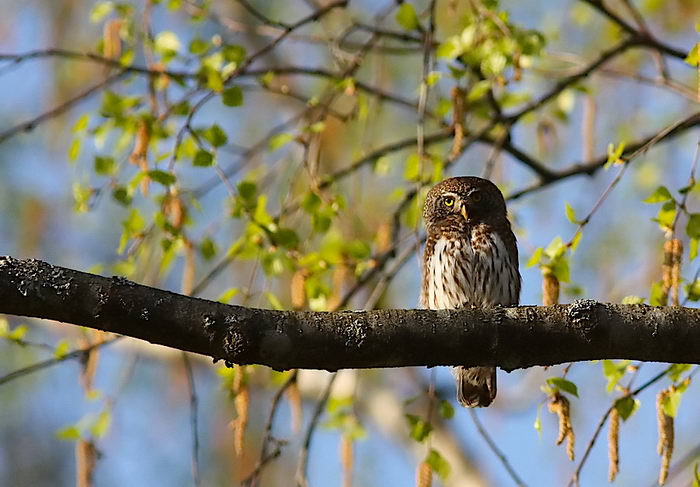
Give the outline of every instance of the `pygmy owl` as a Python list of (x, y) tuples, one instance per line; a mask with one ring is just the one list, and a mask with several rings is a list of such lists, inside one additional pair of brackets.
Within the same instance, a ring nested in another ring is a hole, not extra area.
[[(456, 309), (469, 306), (484, 307), (518, 305), (521, 282), (518, 266), (518, 255), (516, 239), (507, 216), (505, 200), (499, 189), (490, 181), (476, 177), (453, 177), (445, 180), (436, 185), (428, 192), (423, 211), (423, 216), (427, 231), (427, 240), (423, 256), (421, 306), (430, 309)], [(492, 402), (496, 394), (496, 367), (456, 367), (457, 398), (464, 407), (486, 407)]]

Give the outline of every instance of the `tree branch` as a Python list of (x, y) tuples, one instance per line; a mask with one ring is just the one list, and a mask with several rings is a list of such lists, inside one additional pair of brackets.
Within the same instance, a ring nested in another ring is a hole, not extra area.
[(107, 278), (51, 265), (41, 261), (0, 257), (0, 312), (55, 320), (121, 334), (239, 364), (262, 364), (277, 369), (303, 368), (326, 369), (453, 365), (498, 365), (507, 370), (576, 361), (612, 358), (679, 363), (700, 363), (700, 352), (695, 345), (700, 339), (700, 309), (606, 304), (583, 300), (569, 305), (433, 311), (429, 310), (382, 310), (363, 312), (300, 312), (257, 309), (229, 305), (186, 296), (137, 284), (120, 277)]

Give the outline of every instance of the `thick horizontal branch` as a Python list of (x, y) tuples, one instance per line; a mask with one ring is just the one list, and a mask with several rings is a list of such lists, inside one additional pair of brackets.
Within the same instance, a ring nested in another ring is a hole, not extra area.
[(700, 364), (700, 309), (603, 304), (585, 299), (570, 305), (434, 311), (428, 310), (394, 310), (327, 312), (299, 312), (243, 308), (186, 296), (137, 284), (120, 277), (108, 278), (55, 266), (36, 260), (20, 260), (0, 256), (0, 313), (50, 319), (120, 334), (238, 364), (262, 364), (277, 369), (303, 368), (326, 369), (453, 365), (498, 365), (507, 370), (574, 361), (613, 358)]

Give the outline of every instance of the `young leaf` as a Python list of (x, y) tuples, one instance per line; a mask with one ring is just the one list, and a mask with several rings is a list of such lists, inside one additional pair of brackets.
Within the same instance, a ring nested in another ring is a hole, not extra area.
[(618, 382), (624, 375), (628, 366), (631, 361), (627, 360), (623, 360), (616, 362), (609, 360), (602, 360), (603, 374), (608, 379), (607, 392), (610, 393)]
[(116, 165), (114, 159), (110, 157), (95, 156), (94, 163), (95, 170), (96, 174), (110, 176), (114, 174), (116, 170)]
[(205, 150), (199, 149), (195, 155), (193, 161), (193, 165), (197, 167), (206, 167), (214, 165), (214, 159), (213, 154)]
[(217, 147), (223, 146), (227, 143), (228, 139), (226, 134), (223, 130), (218, 124), (214, 124), (203, 132), (204, 137), (212, 146)]
[(576, 220), (575, 212), (572, 206), (567, 202), (565, 204), (565, 211), (567, 219), (572, 223), (573, 223), (575, 224), (579, 222)]
[(287, 133), (281, 133), (274, 136), (270, 139), (268, 143), (268, 147), (270, 151), (274, 151), (282, 147), (294, 139), (294, 135)]
[(418, 18), (413, 5), (405, 1), (399, 8), (396, 15), (396, 19), (399, 25), (406, 30), (414, 30), (418, 27), (419, 23)]
[(161, 170), (151, 170), (146, 173), (152, 180), (165, 186), (173, 185), (176, 181), (176, 177), (171, 173)]
[(647, 203), (656, 203), (668, 201), (673, 199), (673, 198), (669, 190), (664, 186), (658, 186), (652, 194), (642, 202)]
[(526, 265), (527, 268), (531, 267), (539, 263), (542, 257), (544, 250), (542, 247), (538, 247), (527, 262)]
[(558, 389), (568, 393), (578, 398), (578, 390), (576, 385), (572, 382), (563, 378), (557, 377), (551, 377), (546, 380), (547, 384)]
[(179, 40), (177, 36), (174, 32), (170, 31), (164, 31), (157, 34), (154, 41), (154, 47), (156, 51), (162, 54), (169, 55), (175, 53), (179, 50), (181, 45)]
[(444, 482), (449, 475), (451, 469), (449, 463), (445, 460), (443, 456), (439, 454), (435, 449), (431, 449), (425, 460), (431, 468), (433, 472), (437, 473)]
[(417, 416), (409, 414), (405, 415), (411, 429), (410, 435), (413, 439), (419, 442), (423, 442), (428, 436), (432, 430), (432, 425), (426, 422)]
[(700, 62), (700, 42), (694, 45), (689, 52), (687, 56), (684, 60), (686, 63), (692, 66), (697, 66)]
[(455, 412), (454, 408), (450, 402), (446, 400), (442, 400), (439, 404), (439, 413), (442, 418), (447, 419), (453, 419)]
[(59, 430), (55, 433), (55, 437), (60, 440), (71, 441), (75, 441), (81, 438), (79, 429), (75, 425), (71, 425), (66, 427)]
[(678, 382), (681, 375), (691, 369), (693, 365), (687, 364), (674, 364), (669, 367), (667, 374), (670, 379), (674, 382)]
[(235, 107), (243, 105), (243, 94), (242, 89), (238, 86), (233, 86), (223, 91), (222, 96), (222, 100), (223, 104), (230, 107)]
[(615, 401), (614, 407), (616, 408), (621, 418), (625, 421), (635, 413), (638, 409), (640, 405), (640, 401), (630, 396), (625, 396)]

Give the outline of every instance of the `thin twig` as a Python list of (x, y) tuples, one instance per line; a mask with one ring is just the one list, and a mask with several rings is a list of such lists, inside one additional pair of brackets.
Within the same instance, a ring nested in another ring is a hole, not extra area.
[(316, 406), (304, 436), (304, 440), (302, 448), (299, 455), (295, 479), (297, 487), (308, 487), (307, 471), (308, 467), (309, 450), (313, 434), (318, 424), (326, 404), (330, 396), (330, 393), (335, 380), (338, 376), (338, 372), (334, 372), (331, 376)]
[(186, 373), (188, 386), (190, 403), (190, 423), (192, 439), (191, 464), (193, 481), (195, 487), (201, 485), (200, 477), (199, 454), (199, 439), (198, 416), (198, 401), (195, 384), (195, 380), (191, 363), (187, 352), (182, 352), (182, 357), (184, 366)]
[(471, 418), (479, 433), (485, 441), (490, 449), (494, 453), (508, 473), (511, 478), (518, 487), (525, 487), (526, 485), (514, 469), (505, 455), (499, 448), (483, 426), (480, 421), (476, 412), (472, 407), (469, 410)]
[[(240, 484), (244, 487), (255, 487), (259, 484), (262, 468), (266, 463), (270, 461), (269, 447), (270, 443), (274, 442), (274, 438), (272, 432), (275, 417), (281, 403), (281, 399), (288, 388), (297, 380), (298, 374), (298, 370), (293, 370), (287, 379), (277, 391), (273, 397), (269, 414), (263, 432), (263, 438), (259, 460), (256, 464), (254, 471)], [(280, 442), (277, 442), (277, 451), (279, 451)]]
[(0, 386), (11, 381), (44, 369), (63, 362), (69, 360), (83, 357), (85, 354), (121, 339), (123, 337), (114, 337), (104, 341), (98, 342), (84, 348), (73, 351), (59, 357), (56, 357), (39, 362), (19, 369), (0, 377)]
[(106, 78), (70, 99), (32, 119), (12, 127), (0, 133), (0, 144), (21, 132), (29, 132), (44, 121), (57, 117), (67, 111), (79, 102), (83, 101), (123, 77), (127, 72), (122, 70)]
[[(581, 471), (587, 460), (593, 447), (614, 407), (616, 406), (614, 402), (606, 411), (599, 422), (574, 473), (570, 479), (568, 486), (570, 487), (573, 485), (578, 486), (579, 484)], [(661, 372), (649, 379), (645, 383), (629, 393), (629, 397), (634, 397), (664, 377), (670, 369), (670, 366)]]

